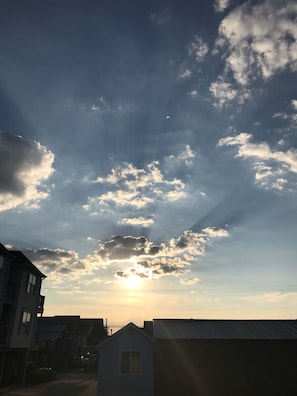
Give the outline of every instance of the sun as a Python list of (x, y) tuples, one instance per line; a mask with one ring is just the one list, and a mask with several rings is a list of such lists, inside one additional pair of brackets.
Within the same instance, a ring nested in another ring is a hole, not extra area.
[(132, 275), (127, 276), (123, 281), (126, 287), (130, 289), (134, 289), (139, 287), (141, 283), (142, 280), (141, 277), (132, 274)]

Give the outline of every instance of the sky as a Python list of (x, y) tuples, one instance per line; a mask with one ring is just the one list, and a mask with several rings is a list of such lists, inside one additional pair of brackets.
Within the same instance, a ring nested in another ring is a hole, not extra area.
[(297, 301), (297, 21), (297, 3), (293, 0), (213, 0), (150, 0), (55, 0), (35, 1), (10, 0), (0, 2), (0, 242), (8, 248), (21, 250), (47, 277), (43, 282), (42, 292), (45, 296), (45, 315), (78, 315), (82, 317), (107, 318), (110, 328), (117, 328), (131, 321), (139, 325), (154, 318), (296, 319)]

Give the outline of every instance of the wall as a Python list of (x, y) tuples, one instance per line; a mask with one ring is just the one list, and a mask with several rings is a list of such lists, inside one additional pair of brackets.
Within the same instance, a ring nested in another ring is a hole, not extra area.
[(222, 396), (229, 395), (254, 396), (277, 395), (296, 396), (297, 392), (296, 374), (297, 370), (297, 341), (269, 341), (211, 340), (207, 341), (197, 340), (156, 340), (155, 347), (155, 396), (162, 396), (166, 395), (175, 396), (185, 395), (190, 396), (204, 395), (209, 396)]
[[(20, 275), (20, 279), (17, 292), (15, 308), (14, 324), (13, 328), (11, 332), (11, 336), (9, 346), (11, 348), (29, 348), (33, 347), (34, 339), (34, 335), (36, 326), (37, 308), (39, 300), (40, 291), (41, 285), (41, 280), (37, 275), (36, 285), (34, 294), (26, 293), (28, 278), (30, 271), (22, 267)], [(19, 333), (19, 328), (23, 313), (24, 309), (25, 310), (32, 313), (31, 322), (30, 332), (28, 335)]]
[[(145, 396), (153, 396), (153, 342), (136, 330), (128, 328), (121, 335), (115, 335), (110, 339), (99, 349), (98, 378), (98, 396)], [(122, 351), (141, 351), (141, 370), (139, 374), (122, 374), (120, 371), (120, 357)]]

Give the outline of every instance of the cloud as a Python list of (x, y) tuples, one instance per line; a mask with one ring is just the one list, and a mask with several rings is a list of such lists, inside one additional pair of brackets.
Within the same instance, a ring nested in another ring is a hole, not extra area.
[(247, 133), (242, 133), (236, 136), (230, 136), (225, 138), (221, 138), (218, 143), (219, 146), (238, 146), (236, 157), (242, 158), (250, 161), (252, 167), (255, 172), (255, 182), (261, 187), (266, 189), (283, 190), (284, 188), (291, 189), (296, 189), (297, 159), (297, 150), (292, 148), (286, 151), (272, 150), (266, 142), (252, 143), (252, 135)]
[(131, 218), (124, 218), (119, 221), (120, 224), (125, 224), (138, 226), (147, 227), (153, 224), (154, 222), (155, 221), (151, 218), (139, 217), (135, 217)]
[[(248, 1), (235, 9), (222, 21), (219, 27), (219, 35), (216, 44), (218, 50), (222, 50), (224, 54), (225, 66), (225, 74), (230, 72), (238, 84), (242, 86), (246, 86), (255, 80), (255, 78), (269, 79), (277, 73), (287, 69), (293, 71), (297, 71), (297, 29), (296, 24), (297, 4), (289, 0), (280, 2), (277, 0), (267, 0), (255, 5)], [(226, 2), (217, 2), (217, 4), (223, 4)]]
[(164, 8), (163, 10), (155, 12), (150, 15), (150, 19), (155, 25), (159, 26), (163, 26), (167, 24), (171, 19), (171, 14), (168, 8)]
[[(113, 236), (108, 240), (100, 243), (96, 249), (91, 253), (80, 259), (74, 250), (44, 248), (34, 249), (26, 249), (22, 251), (47, 277), (51, 282), (60, 283), (67, 277), (71, 276), (72, 279), (96, 273), (96, 280), (101, 282), (112, 276), (112, 275), (118, 279), (127, 277), (132, 274), (147, 279), (158, 278), (165, 275), (179, 275), (189, 272), (191, 264), (197, 257), (205, 254), (206, 247), (211, 245), (211, 241), (215, 238), (228, 237), (228, 232), (222, 229), (211, 227), (203, 229), (199, 234), (190, 230), (184, 232), (180, 237), (171, 239), (167, 243), (163, 242), (157, 244), (150, 241), (145, 236), (123, 236), (117, 235)], [(101, 275), (110, 267), (110, 275), (104, 273), (104, 278), (100, 278)]]
[(183, 233), (180, 237), (171, 239), (166, 243), (155, 244), (149, 241), (146, 237), (120, 236), (114, 236), (109, 240), (99, 245), (98, 249), (94, 252), (94, 256), (97, 256), (97, 261), (105, 262), (105, 266), (117, 263), (125, 267), (115, 271), (116, 278), (127, 277), (132, 273), (143, 278), (151, 279), (160, 277), (166, 275), (179, 275), (190, 271), (189, 267), (197, 257), (205, 254), (206, 247), (210, 244), (213, 238), (221, 238), (229, 235), (226, 230), (210, 227), (203, 230), (199, 233), (188, 230)]
[(136, 105), (129, 103), (126, 100), (124, 105), (120, 102), (116, 105), (109, 103), (103, 96), (99, 97), (96, 103), (93, 103), (90, 109), (93, 112), (100, 115), (106, 114), (119, 115), (124, 115), (124, 114), (133, 112), (136, 108)]
[(196, 35), (195, 35), (193, 39), (193, 40), (188, 47), (188, 52), (189, 56), (192, 56), (198, 62), (202, 62), (206, 56), (209, 50), (207, 43), (204, 42), (202, 38)]
[(182, 68), (177, 78), (180, 79), (185, 79), (191, 77), (192, 73), (192, 71), (188, 68)]
[(195, 277), (193, 278), (182, 278), (180, 279), (180, 283), (184, 285), (192, 285), (197, 283), (201, 280), (199, 278)]
[(215, 11), (218, 12), (223, 12), (227, 7), (228, 9), (229, 3), (230, 5), (230, 0), (215, 0), (214, 7)]
[(288, 126), (289, 130), (291, 130), (295, 131), (295, 129), (297, 126), (297, 100), (291, 100), (290, 105), (290, 109), (286, 112), (284, 111), (275, 113), (272, 117), (272, 119), (276, 119), (275, 118), (284, 120), (288, 121), (289, 125)]
[(20, 136), (15, 136), (0, 131), (0, 211), (4, 211), (10, 209), (20, 206), (28, 208), (38, 208), (41, 201), (49, 196), (49, 191), (45, 184), (54, 171), (53, 166), (54, 158), (54, 154), (38, 142), (24, 139)]
[(76, 277), (76, 276), (87, 273), (87, 268), (80, 259), (79, 261), (78, 255), (75, 251), (71, 250), (42, 248), (37, 249), (23, 249), (22, 252), (42, 271), (43, 271), (50, 281), (61, 281), (61, 277), (66, 276)]
[(296, 111), (297, 111), (297, 100), (292, 100), (291, 103), (292, 108)]
[(160, 165), (158, 161), (151, 162), (144, 168), (136, 168), (132, 163), (124, 163), (123, 165), (113, 168), (110, 173), (105, 177), (97, 177), (96, 183), (111, 185), (111, 189), (95, 198), (89, 198), (88, 204), (83, 207), (89, 211), (100, 205), (110, 206), (111, 205), (133, 207), (139, 209), (145, 208), (152, 203), (167, 201), (173, 202), (187, 197), (184, 183), (180, 179), (174, 178), (170, 180), (166, 179), (160, 169)]

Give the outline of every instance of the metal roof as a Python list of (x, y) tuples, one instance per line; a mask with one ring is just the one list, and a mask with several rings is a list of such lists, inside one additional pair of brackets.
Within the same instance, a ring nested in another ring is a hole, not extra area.
[(206, 320), (184, 319), (153, 319), (154, 337), (157, 339), (219, 339), (266, 340), (297, 340), (297, 320)]

